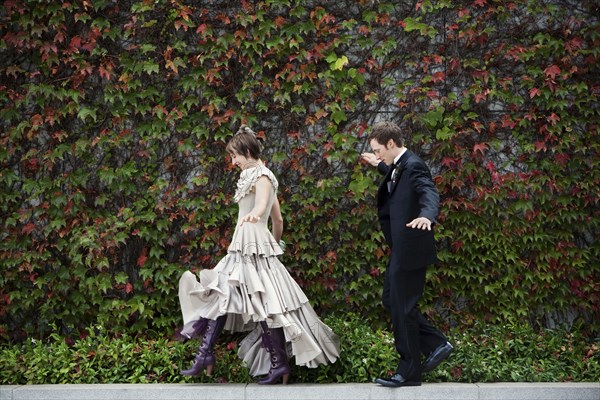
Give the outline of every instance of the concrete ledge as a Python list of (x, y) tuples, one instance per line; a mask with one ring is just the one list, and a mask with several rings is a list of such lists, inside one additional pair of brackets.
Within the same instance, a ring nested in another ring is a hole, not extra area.
[(0, 386), (0, 400), (145, 400), (159, 399), (164, 400), (220, 400), (224, 399), (239, 400), (306, 400), (310, 399), (323, 400), (483, 400), (600, 400), (600, 382), (594, 383), (493, 383), (471, 384), (449, 383), (427, 383), (419, 387), (411, 387), (391, 389), (372, 384), (298, 384), (267, 386), (252, 384), (113, 384), (15, 385)]

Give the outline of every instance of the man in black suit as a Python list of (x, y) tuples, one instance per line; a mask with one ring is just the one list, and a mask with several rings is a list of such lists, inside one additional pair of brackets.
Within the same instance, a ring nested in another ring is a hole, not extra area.
[[(439, 196), (432, 179), (430, 171), (422, 159), (404, 147), (401, 129), (396, 124), (389, 122), (375, 124), (369, 138), (373, 153), (362, 154), (363, 159), (376, 166), (385, 177), (379, 187), (377, 195), (378, 216), (386, 241), (391, 248), (391, 255), (386, 271), (382, 299), (383, 305), (391, 314), (396, 349), (400, 355), (400, 361), (395, 374), (388, 378), (377, 378), (376, 382), (387, 387), (416, 386), (421, 385), (421, 374), (432, 370), (448, 357), (453, 348), (444, 335), (432, 325), (420, 312), (417, 306), (424, 288), (427, 265), (435, 263), (437, 259), (432, 227), (438, 214)], [(421, 364), (421, 353), (425, 354), (426, 360)]]

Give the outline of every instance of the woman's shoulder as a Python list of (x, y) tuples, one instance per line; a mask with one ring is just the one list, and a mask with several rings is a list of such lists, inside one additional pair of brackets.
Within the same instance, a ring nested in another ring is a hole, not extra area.
[(278, 185), (277, 179), (273, 172), (266, 166), (263, 164), (257, 166), (243, 171), (242, 176), (245, 171), (246, 173), (244, 179), (248, 180), (254, 183), (260, 179), (261, 177), (265, 176), (271, 181), (274, 186)]
[(268, 178), (276, 191), (278, 187), (278, 183), (277, 179), (271, 170), (263, 164), (243, 170), (240, 175), (237, 185), (237, 188), (235, 196), (235, 201), (238, 201), (249, 193), (255, 189), (256, 182), (265, 175)]
[(263, 176), (264, 176), (268, 177), (271, 181), (275, 188), (277, 188), (278, 184), (277, 178), (274, 174), (269, 168), (264, 165), (263, 164), (260, 168), (260, 170), (259, 174), (260, 174), (259, 178)]

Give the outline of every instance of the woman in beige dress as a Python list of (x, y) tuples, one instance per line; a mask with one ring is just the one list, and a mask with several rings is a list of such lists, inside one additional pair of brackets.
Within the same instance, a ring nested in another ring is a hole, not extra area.
[[(290, 372), (288, 356), (294, 357), (296, 364), (313, 368), (323, 364), (335, 362), (339, 354), (339, 341), (337, 335), (318, 318), (304, 293), (277, 257), (284, 253), (280, 242), (283, 229), (283, 221), (277, 196), (278, 180), (260, 159), (261, 146), (252, 130), (243, 124), (227, 146), (233, 164), (242, 169), (234, 198), (239, 207), (237, 222), (231, 243), (225, 256), (213, 269), (201, 271), (198, 278), (189, 271), (185, 272), (179, 281), (179, 297), (184, 324), (181, 334), (186, 340), (202, 336), (202, 342), (192, 365), (189, 369), (180, 371), (184, 375), (196, 375), (206, 370), (207, 375), (211, 375), (215, 361), (213, 349), (218, 336), (223, 329), (234, 332), (247, 331), (251, 332), (240, 342), (238, 354), (247, 366), (253, 376), (269, 374), (258, 382), (262, 384), (287, 383)], [(268, 224), (269, 216), (272, 221), (273, 234), (269, 231)]]

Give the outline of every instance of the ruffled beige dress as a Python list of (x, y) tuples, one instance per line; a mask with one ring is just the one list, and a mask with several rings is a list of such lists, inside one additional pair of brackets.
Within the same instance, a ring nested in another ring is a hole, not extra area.
[[(179, 280), (179, 297), (184, 324), (181, 334), (186, 337), (191, 337), (194, 323), (201, 318), (215, 319), (220, 316), (227, 315), (224, 329), (234, 332), (250, 331), (240, 344), (238, 354), (250, 370), (252, 376), (267, 374), (270, 367), (269, 353), (261, 346), (261, 328), (259, 322), (266, 320), (271, 328), (282, 327), (286, 337), (288, 354), (294, 357), (297, 365), (313, 368), (323, 364), (335, 362), (339, 355), (339, 340), (336, 334), (319, 319), (300, 286), (296, 283), (278, 257), (284, 252), (270, 232), (267, 224), (278, 187), (277, 179), (268, 168), (261, 164), (241, 171), (234, 199), (239, 205), (238, 222), (227, 254), (213, 269), (200, 271), (198, 278), (187, 270)], [(255, 201), (255, 183), (263, 176), (269, 177), (273, 187), (266, 210), (257, 223), (245, 223), (240, 226), (240, 220), (253, 209)]]

